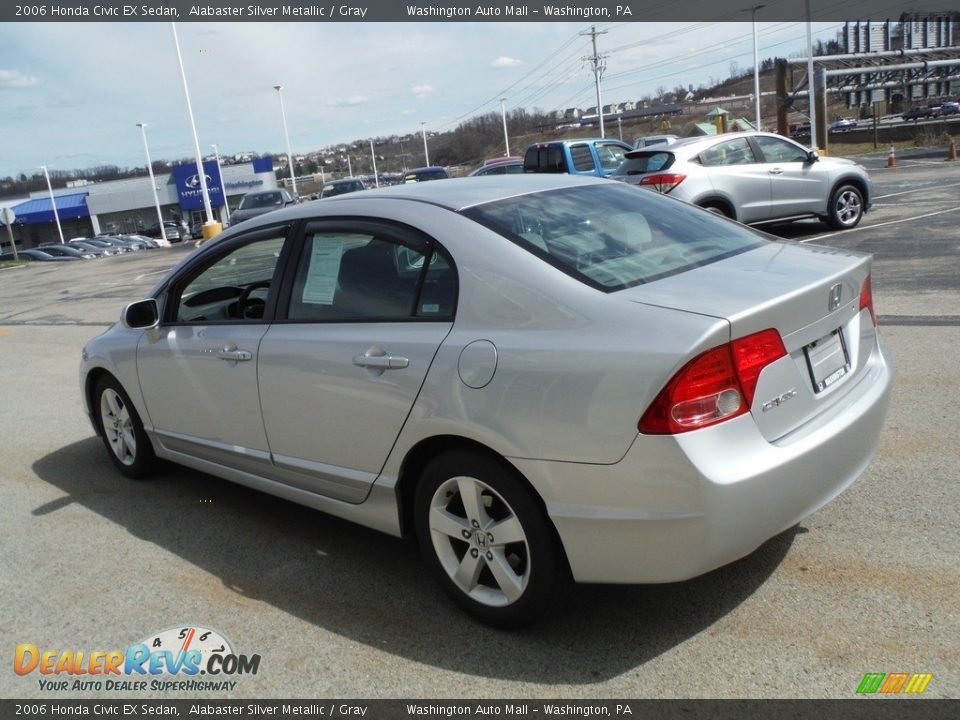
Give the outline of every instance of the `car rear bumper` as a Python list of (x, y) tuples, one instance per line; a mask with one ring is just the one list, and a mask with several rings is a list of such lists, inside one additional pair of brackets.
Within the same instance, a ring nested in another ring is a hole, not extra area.
[(704, 430), (676, 436), (639, 436), (625, 457), (613, 466), (522, 460), (513, 461), (541, 494), (564, 547), (575, 579), (580, 582), (625, 583), (658, 583), (679, 581), (695, 577), (745, 556), (771, 538), (802, 520), (842, 492), (860, 476), (875, 453), (889, 402), (893, 368), (879, 345), (847, 401), (773, 444), (762, 438), (749, 414)]

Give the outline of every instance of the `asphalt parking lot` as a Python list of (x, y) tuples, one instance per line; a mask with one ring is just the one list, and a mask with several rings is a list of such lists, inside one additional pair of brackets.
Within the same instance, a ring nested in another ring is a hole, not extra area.
[[(76, 369), (84, 342), (116, 319), (123, 304), (144, 294), (189, 248), (179, 247), (81, 263), (53, 263), (0, 271), (0, 462), (4, 493), (0, 514), (1, 629), (8, 654), (18, 642), (59, 650), (114, 650), (171, 627), (191, 625), (219, 630), (239, 653), (261, 655), (259, 673), (239, 678), (233, 691), (202, 693), (203, 697), (641, 698), (684, 697), (852, 698), (865, 672), (933, 673), (924, 696), (944, 698), (960, 696), (960, 570), (958, 564), (960, 433), (958, 429), (960, 318), (960, 163), (946, 163), (941, 151), (902, 153), (896, 169), (886, 169), (886, 152), (865, 158), (875, 183), (875, 205), (859, 228), (839, 234), (814, 221), (770, 228), (779, 237), (874, 253), (873, 289), (883, 335), (897, 365), (893, 402), (878, 455), (861, 479), (838, 499), (743, 560), (686, 583), (642, 587), (580, 586), (563, 599), (555, 613), (527, 632), (505, 633), (477, 625), (448, 603), (422, 566), (415, 546), (191, 470), (171, 467), (151, 482), (130, 482), (115, 472), (82, 412)], [(23, 677), (0, 671), (0, 697), (51, 697), (34, 675)], [(96, 690), (70, 692), (69, 697), (116, 697), (130, 694)], [(147, 691), (137, 697), (186, 698), (193, 694)]]

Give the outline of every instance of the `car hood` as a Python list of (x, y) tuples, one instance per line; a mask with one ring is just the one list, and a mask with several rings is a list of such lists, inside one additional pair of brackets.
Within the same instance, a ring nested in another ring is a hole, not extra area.
[(855, 161), (847, 158), (831, 157), (821, 157), (818, 159), (818, 163), (822, 163), (829, 167), (844, 167), (857, 166), (860, 164)]
[(230, 214), (230, 223), (235, 224), (273, 211), (280, 208), (270, 207), (265, 208), (243, 209), (234, 210)]

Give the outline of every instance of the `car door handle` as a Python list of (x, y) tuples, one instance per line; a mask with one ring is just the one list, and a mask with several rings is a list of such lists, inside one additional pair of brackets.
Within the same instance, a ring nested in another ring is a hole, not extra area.
[(217, 352), (217, 357), (224, 360), (231, 361), (248, 361), (252, 359), (252, 353), (248, 351), (238, 349), (234, 346), (228, 346), (221, 349)]
[(780, 168), (774, 168), (769, 170), (769, 174), (775, 175), (779, 175), (783, 173), (783, 170)]
[(354, 356), (353, 360), (353, 364), (361, 367), (384, 370), (391, 369), (401, 369), (409, 366), (409, 359), (401, 356), (383, 355), (365, 355)]

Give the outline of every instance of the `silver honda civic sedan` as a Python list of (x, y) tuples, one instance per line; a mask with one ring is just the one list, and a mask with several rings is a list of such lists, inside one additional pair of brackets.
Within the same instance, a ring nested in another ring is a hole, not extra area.
[(893, 367), (876, 331), (869, 255), (779, 241), (703, 210), (618, 182), (550, 174), (456, 179), (355, 193), (284, 209), (234, 227), (183, 260), (144, 298), (125, 307), (120, 322), (85, 346), (79, 378), (89, 416), (117, 470), (130, 477), (146, 477), (161, 459), (204, 471), (394, 535), (414, 534), (441, 587), (472, 616), (499, 627), (518, 627), (540, 617), (567, 582), (660, 583), (689, 579), (742, 557), (834, 498), (862, 473), (876, 450), (890, 395)]

